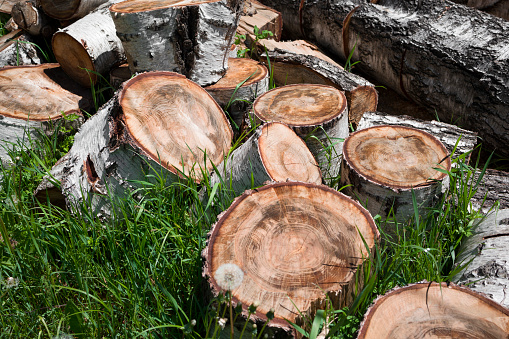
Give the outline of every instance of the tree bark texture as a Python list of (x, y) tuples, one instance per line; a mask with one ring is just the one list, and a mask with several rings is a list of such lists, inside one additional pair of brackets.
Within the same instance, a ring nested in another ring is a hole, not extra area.
[(64, 21), (76, 20), (86, 16), (95, 9), (101, 5), (108, 2), (108, 0), (37, 0), (39, 1), (44, 12), (49, 16), (56, 19)]
[(253, 105), (254, 116), (265, 123), (275, 121), (284, 123), (291, 127), (306, 143), (309, 149), (318, 161), (325, 182), (333, 181), (338, 175), (340, 171), (342, 149), (344, 140), (348, 135), (348, 111), (344, 94), (335, 87), (310, 84), (286, 85), (285, 86), (274, 89), (258, 97)]
[(231, 58), (229, 61), (229, 67), (225, 75), (215, 84), (205, 87), (205, 89), (227, 113), (231, 121), (235, 131), (239, 131), (244, 118), (255, 99), (260, 95), (268, 91), (269, 85), (269, 74), (266, 67), (252, 59), (242, 58)]
[[(367, 211), (351, 199), (327, 186), (296, 182), (271, 183), (253, 191), (248, 191), (234, 201), (228, 210), (221, 215), (209, 234), (207, 245), (203, 252), (205, 263), (203, 275), (207, 278), (213, 295), (226, 291), (225, 280), (218, 269), (225, 264), (235, 264), (244, 272), (243, 279), (231, 290), (234, 303), (242, 302), (243, 314), (247, 316), (247, 308), (257, 300), (260, 304), (250, 320), (258, 323), (259, 329), (266, 320), (265, 314), (273, 307), (275, 316), (268, 324), (269, 331), (295, 334), (295, 329), (288, 324), (287, 319), (298, 324), (303, 324), (303, 319), (299, 319), (298, 309), (304, 314), (313, 316), (317, 309), (324, 308), (327, 295), (336, 309), (352, 303), (356, 269), (367, 255), (366, 246), (372, 249), (379, 236), (373, 220)], [(365, 247), (360, 233), (366, 242)]]
[(378, 339), (435, 338), (506, 338), (509, 331), (509, 310), (482, 295), (467, 288), (458, 286), (454, 284), (421, 282), (392, 290), (384, 295), (377, 298), (366, 314), (360, 328), (358, 338), (363, 339), (374, 338)]
[(482, 12), (444, 0), (412, 0), (408, 1), (382, 0), (375, 4), (360, 0), (306, 1), (303, 8), (299, 11), (300, 0), (263, 0), (262, 2), (281, 12), (285, 23), (285, 30), (294, 38), (306, 37), (316, 42), (319, 46), (345, 59), (353, 51), (351, 62), (360, 61), (357, 66), (364, 72), (422, 105), (432, 112), (436, 111), (442, 121), (449, 121), (479, 133), (483, 143), (505, 155), (509, 154), (509, 101), (508, 91), (509, 23)]
[(481, 10), (493, 15), (497, 16), (506, 20), (509, 20), (509, 0), (451, 0), (454, 2)]
[[(69, 79), (57, 64), (43, 64), (45, 65), (33, 66), (3, 67), (0, 72), (0, 159), (4, 162), (8, 162), (10, 158), (7, 151), (12, 149), (27, 148), (31, 146), (30, 140), (34, 143), (40, 140), (44, 134), (49, 135), (59, 132), (59, 126), (77, 128), (82, 121), (81, 109), (89, 110), (91, 103), (91, 98), (88, 92)], [(73, 114), (73, 118), (64, 118)]]
[(376, 110), (378, 101), (378, 94), (373, 84), (361, 77), (345, 70), (335, 62), (319, 55), (310, 54), (285, 49), (283, 44), (280, 42), (270, 44), (266, 52), (271, 62), (273, 69), (273, 75), (277, 85), (286, 85), (300, 83), (314, 83), (334, 86), (345, 92), (348, 105), (349, 115), (349, 122), (356, 127), (364, 112)]
[(452, 279), (459, 284), (466, 284), (475, 291), (483, 293), (487, 295), (492, 299), (506, 307), (509, 307), (509, 297), (507, 297), (509, 290), (509, 252), (507, 247), (509, 242), (509, 209), (496, 209), (476, 224), (472, 230), (472, 235), (463, 241), (461, 245), (459, 254), (456, 262), (460, 265), (467, 265), (464, 269)]
[[(392, 125), (414, 128), (429, 133), (438, 139), (446, 147), (448, 154), (452, 154), (451, 158), (456, 158), (464, 153), (469, 155), (466, 157), (467, 163), (470, 158), (470, 152), (472, 152), (477, 143), (477, 133), (469, 131), (447, 123), (436, 121), (427, 121), (415, 118), (405, 115), (394, 116), (381, 112), (366, 112), (360, 121), (357, 130), (359, 130), (375, 126)], [(451, 153), (456, 148), (454, 154)]]
[(130, 0), (113, 5), (110, 9), (115, 25), (117, 33), (125, 49), (130, 69), (133, 74), (137, 72), (163, 70), (181, 73), (202, 86), (210, 85), (216, 82), (225, 74), (228, 67), (228, 56), (242, 10), (243, 0), (210, 0), (206, 1), (188, 0), (181, 2), (176, 2), (172, 0)]
[(94, 73), (104, 74), (109, 71), (111, 68), (124, 62), (126, 58), (122, 44), (116, 33), (114, 24), (108, 9), (111, 4), (119, 0), (107, 2), (86, 16), (54, 34), (52, 41), (52, 45), (53, 51), (57, 60), (68, 75), (81, 85), (89, 87), (97, 82), (98, 76)]
[(42, 35), (46, 38), (50, 38), (54, 34), (57, 29), (58, 25), (57, 21), (50, 18), (44, 13), (38, 3), (38, 1), (31, 0), (29, 1), (21, 1), (15, 4), (12, 8), (11, 15), (18, 27), (30, 34), (34, 36)]
[(23, 34), (21, 30), (17, 30), (11, 32), (4, 36), (0, 37), (0, 67), (8, 66), (37, 65), (41, 63), (41, 61), (37, 53), (35, 46), (31, 44), (31, 38), (27, 35)]
[(284, 181), (288, 180), (321, 184), (322, 180), (318, 164), (302, 139), (296, 135), (294, 131), (282, 123), (273, 122), (260, 126), (250, 138), (236, 150), (218, 167), (218, 171), (212, 174), (209, 181), (209, 187), (213, 188), (216, 183), (221, 183), (225, 189), (230, 189), (237, 196), (241, 195), (244, 191), (261, 186), (268, 181)]
[[(389, 216), (393, 216), (399, 223), (406, 223), (410, 217), (414, 216), (413, 195), (415, 197), (420, 215), (442, 195), (447, 186), (449, 177), (444, 173), (440, 172), (434, 168), (440, 168), (447, 171), (451, 170), (451, 162), (446, 149), (441, 142), (428, 133), (412, 128), (397, 126), (388, 125), (373, 127), (357, 131), (351, 134), (344, 144), (340, 186), (345, 188), (345, 193), (355, 198), (369, 210), (372, 215), (380, 214), (384, 219)], [(394, 230), (387, 229), (387, 233), (394, 234)]]
[[(501, 209), (509, 209), (509, 173), (490, 169), (487, 169), (474, 196), (471, 200), (472, 208), (475, 210), (479, 210), (484, 213), (486, 213), (495, 207)], [(480, 170), (477, 170), (472, 180), (472, 185), (477, 181), (480, 174)]]

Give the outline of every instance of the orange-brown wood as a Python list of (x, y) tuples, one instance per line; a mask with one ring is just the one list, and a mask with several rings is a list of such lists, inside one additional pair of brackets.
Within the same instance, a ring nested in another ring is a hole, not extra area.
[(10, 14), (13, 6), (20, 0), (0, 0), (0, 12), (3, 13)]
[(244, 277), (239, 286), (232, 291), (234, 302), (242, 302), (244, 310), (257, 300), (260, 304), (255, 317), (264, 320), (264, 314), (274, 307), (275, 318), (268, 326), (291, 328), (285, 320), (296, 321), (299, 316), (298, 309), (305, 313), (312, 313), (325, 300), (327, 293), (336, 307), (340, 307), (351, 301), (350, 290), (357, 266), (363, 263), (361, 258), (368, 256), (360, 233), (364, 238), (368, 247), (372, 248), (378, 237), (378, 232), (372, 218), (366, 210), (349, 198), (327, 186), (296, 182), (272, 183), (255, 191), (249, 191), (237, 198), (212, 229), (204, 256), (206, 260), (205, 272), (214, 293), (224, 292), (216, 272), (224, 264), (235, 264), (243, 271)]
[[(232, 136), (232, 130), (222, 110), (207, 92), (184, 76), (170, 72), (148, 72), (137, 76), (127, 82), (119, 96), (119, 101), (123, 111), (123, 120), (132, 140), (150, 157), (174, 173), (182, 172), (186, 175), (190, 175), (198, 180), (202, 178), (200, 167), (208, 170), (222, 162), (231, 144)], [(206, 152), (206, 165), (203, 163)]]
[(361, 326), (358, 338), (363, 339), (371, 338), (375, 339), (438, 338), (465, 338), (472, 339), (476, 338), (497, 339), (509, 337), (509, 310), (487, 298), (467, 288), (445, 283), (420, 283), (395, 289), (376, 300), (373, 306), (369, 309)]
[(211, 3), (221, 1), (219, 0), (127, 0), (115, 4), (110, 7), (111, 12), (126, 13), (133, 13), (137, 12), (150, 11), (154, 10), (167, 8), (172, 7), (179, 7), (192, 6), (207, 3)]
[(208, 92), (224, 90), (234, 90), (239, 84), (243, 83), (242, 88), (256, 83), (267, 77), (268, 71), (266, 67), (254, 60), (245, 58), (229, 58), (228, 64), (229, 66), (228, 70), (224, 76), (216, 83), (205, 88)]
[(66, 73), (81, 85), (89, 87), (97, 81), (97, 75), (93, 72), (97, 72), (93, 61), (86, 49), (84, 45), (65, 32), (58, 32), (53, 35), (52, 42), (53, 51), (57, 59)]

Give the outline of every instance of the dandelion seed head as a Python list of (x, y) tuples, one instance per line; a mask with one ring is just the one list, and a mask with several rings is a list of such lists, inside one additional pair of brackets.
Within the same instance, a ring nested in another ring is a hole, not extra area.
[(241, 268), (235, 264), (228, 263), (220, 266), (215, 272), (214, 277), (219, 287), (224, 290), (232, 291), (240, 286), (244, 278), (244, 274)]
[(19, 279), (11, 277), (9, 277), (5, 280), (4, 284), (7, 289), (10, 289), (18, 286), (19, 284)]

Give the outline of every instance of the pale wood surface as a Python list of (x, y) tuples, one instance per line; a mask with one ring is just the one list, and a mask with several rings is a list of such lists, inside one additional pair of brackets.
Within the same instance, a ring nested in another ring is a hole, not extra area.
[(206, 260), (204, 271), (214, 294), (221, 291), (213, 275), (222, 264), (234, 263), (244, 271), (244, 278), (240, 286), (232, 291), (235, 302), (242, 302), (244, 310), (255, 301), (261, 302), (253, 319), (265, 319), (264, 314), (271, 308), (275, 308), (275, 319), (268, 325), (292, 329), (283, 318), (299, 322), (296, 308), (307, 314), (314, 313), (318, 307), (322, 307), (326, 293), (334, 304), (341, 307), (351, 301), (351, 286), (357, 266), (363, 263), (361, 258), (368, 254), (359, 233), (363, 235), (368, 248), (372, 248), (378, 236), (375, 224), (367, 211), (352, 200), (327, 186), (294, 182), (267, 185), (255, 191), (250, 191), (237, 198), (227, 211), (221, 215), (218, 222), (211, 230), (208, 243), (203, 255)]
[(237, 30), (237, 34), (249, 36), (251, 40), (255, 40), (253, 34), (255, 25), (259, 28), (260, 32), (266, 30), (271, 31), (274, 35), (269, 38), (279, 41), (281, 37), (283, 24), (281, 13), (254, 0), (246, 0), (244, 6), (243, 15), (241, 16)]
[(369, 309), (361, 326), (358, 339), (372, 339), (443, 338), (506, 338), (509, 331), (509, 310), (487, 298), (466, 288), (444, 283), (440, 284), (423, 282), (395, 289), (376, 300), (373, 306)]
[(19, 1), (17, 0), (0, 0), (0, 12), (8, 14), (10, 14), (13, 6)]

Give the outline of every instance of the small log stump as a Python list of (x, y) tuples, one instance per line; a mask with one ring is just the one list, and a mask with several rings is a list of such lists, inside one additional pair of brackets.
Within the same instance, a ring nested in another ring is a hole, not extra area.
[(327, 186), (308, 183), (288, 182), (270, 184), (253, 191), (248, 191), (234, 201), (228, 210), (221, 215), (209, 234), (209, 239), (203, 254), (205, 259), (204, 274), (214, 295), (226, 290), (217, 271), (223, 264), (236, 264), (245, 274), (239, 286), (231, 291), (234, 303), (242, 302), (243, 314), (247, 315), (247, 307), (257, 301), (261, 304), (250, 321), (264, 322), (266, 313), (273, 307), (275, 318), (267, 326), (273, 330), (296, 334), (294, 330), (285, 319), (302, 325), (297, 309), (308, 315), (313, 314), (319, 307), (323, 308), (327, 295), (337, 309), (349, 304), (353, 299), (352, 291), (357, 267), (363, 263), (362, 258), (368, 256), (360, 233), (364, 238), (368, 247), (372, 248), (378, 238), (378, 232), (373, 220), (367, 211), (351, 199)]
[(478, 293), (471, 290), (454, 284), (422, 282), (393, 290), (377, 299), (371, 308), (367, 311), (359, 332), (358, 339), (372, 339), (443, 338), (507, 338), (509, 331), (509, 310)]
[(343, 156), (343, 164), (341, 176), (341, 186), (352, 185), (345, 188), (347, 194), (358, 199), (374, 215), (379, 214), (384, 218), (388, 217), (392, 208), (395, 218), (400, 222), (406, 222), (414, 213), (412, 194), (414, 194), (421, 214), (442, 195), (442, 188), (448, 184), (448, 175), (434, 169), (439, 168), (447, 171), (451, 170), (451, 162), (446, 149), (440, 141), (430, 134), (413, 128), (390, 125), (367, 128), (353, 133), (344, 143)]
[(86, 16), (54, 34), (52, 40), (52, 47), (56, 58), (66, 73), (73, 79), (81, 85), (89, 87), (97, 82), (98, 77), (94, 72), (101, 74), (105, 74), (113, 67), (124, 62), (126, 58), (122, 44), (116, 34), (115, 27), (109, 12), (107, 3)]
[(321, 184), (322, 180), (318, 164), (302, 139), (297, 136), (294, 131), (284, 124), (275, 122), (265, 124), (257, 129), (255, 133), (242, 145), (232, 153), (218, 169), (219, 175), (215, 171), (210, 178), (210, 185), (211, 189), (216, 183), (224, 181), (225, 185), (233, 190), (236, 196), (242, 194), (245, 190), (254, 188), (262, 185), (268, 181), (284, 181), (288, 180)]
[[(269, 84), (268, 71), (266, 67), (252, 59), (240, 58), (229, 58), (229, 68), (224, 77), (214, 84), (204, 88), (228, 114), (233, 124), (234, 129), (238, 131), (251, 104), (258, 96), (266, 92)], [(242, 86), (236, 87), (243, 82)]]
[(340, 170), (343, 141), (348, 135), (348, 113), (345, 95), (335, 87), (313, 84), (298, 84), (285, 86), (274, 89), (258, 97), (254, 103), (253, 110), (256, 117), (260, 120), (266, 122), (276, 121), (284, 123), (291, 127), (306, 143), (311, 152), (317, 160), (325, 180), (328, 181), (336, 178)]
[[(232, 132), (226, 117), (221, 109), (208, 93), (196, 84), (179, 74), (168, 72), (148, 72), (139, 75), (125, 83), (121, 92), (110, 100), (100, 111), (85, 123), (76, 136), (74, 144), (69, 153), (52, 170), (52, 176), (61, 182), (61, 192), (68, 206), (74, 206), (85, 201), (90, 202), (92, 211), (100, 216), (108, 217), (113, 211), (110, 199), (121, 199), (141, 185), (133, 181), (151, 181), (149, 174), (159, 177), (164, 174), (165, 183), (169, 185), (182, 177), (187, 176), (197, 181), (201, 180), (203, 173), (220, 164), (231, 146)], [(47, 177), (37, 190), (38, 197), (46, 199), (45, 192), (55, 190)]]
[(64, 21), (76, 20), (84, 17), (92, 11), (104, 3), (108, 2), (108, 0), (38, 0), (41, 4), (42, 9), (47, 15), (51, 17), (59, 20)]
[(463, 271), (456, 275), (452, 280), (460, 284), (467, 284), (472, 290), (486, 294), (490, 298), (506, 307), (509, 307), (509, 299), (507, 295), (509, 292), (509, 253), (508, 249), (509, 239), (509, 209), (496, 210), (492, 212), (484, 219), (480, 220), (472, 230), (473, 234), (462, 242), (457, 261), (458, 263), (463, 265), (468, 264)]
[(64, 121), (64, 126), (71, 127), (78, 127), (82, 120), (81, 109), (89, 110), (91, 106), (91, 99), (89, 91), (79, 86), (66, 76), (58, 64), (42, 64), (44, 65), (28, 66), (4, 67), (0, 69), (0, 159), (4, 162), (8, 162), (10, 158), (6, 149), (10, 149), (15, 145), (19, 147), (18, 141), (22, 141), (25, 146), (29, 146), (27, 142), (28, 136), (35, 141), (41, 138), (40, 132), (50, 135), (56, 132), (57, 122), (64, 117), (72, 114), (77, 115), (78, 119)]
[(121, 40), (126, 52), (130, 69), (132, 73), (147, 71), (156, 71), (160, 70), (177, 72), (185, 75), (192, 80), (203, 86), (215, 83), (225, 74), (228, 67), (228, 57), (242, 9), (243, 0), (130, 0), (112, 5), (110, 9), (116, 28), (117, 34)]

